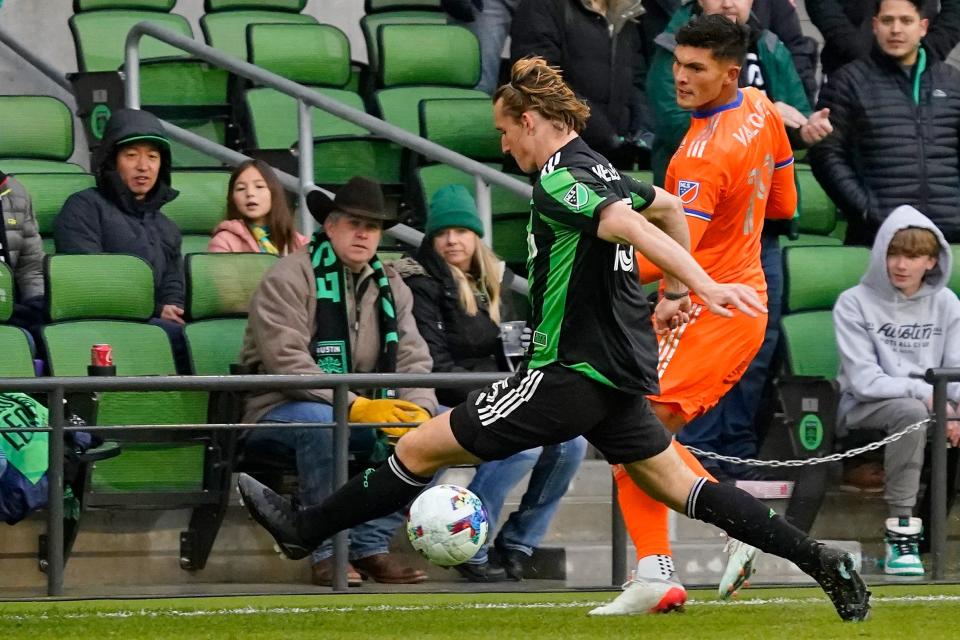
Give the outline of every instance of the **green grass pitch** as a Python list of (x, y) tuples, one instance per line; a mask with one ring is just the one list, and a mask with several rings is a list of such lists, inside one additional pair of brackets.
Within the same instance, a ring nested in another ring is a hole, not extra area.
[(38, 640), (49, 638), (281, 638), (285, 639), (398, 638), (417, 640), (428, 638), (527, 639), (571, 640), (577, 638), (735, 639), (784, 638), (789, 640), (847, 638), (957, 638), (960, 630), (960, 586), (954, 585), (876, 586), (870, 620), (860, 624), (842, 623), (821, 592), (812, 588), (772, 589), (752, 588), (731, 603), (719, 603), (710, 591), (693, 591), (684, 613), (624, 618), (591, 618), (585, 614), (591, 607), (609, 600), (615, 594), (589, 592), (482, 594), (390, 594), (287, 596), (262, 596), (144, 600), (0, 602), (0, 627), (5, 637)]

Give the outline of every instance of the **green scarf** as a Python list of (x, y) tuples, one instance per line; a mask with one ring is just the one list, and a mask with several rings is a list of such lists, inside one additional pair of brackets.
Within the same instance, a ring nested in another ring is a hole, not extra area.
[[(318, 231), (312, 237), (308, 249), (316, 280), (317, 297), (316, 324), (310, 350), (319, 368), (329, 374), (353, 372), (349, 335), (349, 323), (345, 294), (344, 266), (335, 253), (333, 247), (325, 233)], [(374, 282), (378, 287), (379, 330), (381, 343), (376, 372), (383, 373), (396, 372), (398, 343), (398, 329), (394, 300), (387, 276), (378, 257), (375, 255), (369, 263), (374, 272)], [(378, 397), (392, 397), (388, 391)]]
[[(10, 464), (15, 468), (30, 482), (35, 485), (47, 471), (48, 463), (48, 434), (35, 432), (12, 432), (0, 431), (0, 446)], [(48, 413), (46, 408), (25, 394), (19, 393), (2, 393), (0, 397), (0, 429), (19, 427), (45, 427), (48, 423)]]

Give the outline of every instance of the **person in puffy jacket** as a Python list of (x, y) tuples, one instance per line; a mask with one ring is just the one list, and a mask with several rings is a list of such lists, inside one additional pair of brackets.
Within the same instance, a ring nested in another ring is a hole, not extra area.
[(282, 256), (302, 247), (309, 241), (294, 229), (294, 218), (283, 188), (271, 167), (263, 161), (254, 159), (243, 162), (235, 168), (229, 181), (226, 199), (226, 219), (215, 228), (208, 246), (208, 251), (229, 253), (246, 252), (267, 253)]

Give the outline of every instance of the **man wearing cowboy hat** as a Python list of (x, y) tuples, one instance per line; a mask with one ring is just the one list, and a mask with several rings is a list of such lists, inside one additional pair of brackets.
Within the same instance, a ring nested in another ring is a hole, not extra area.
[[(305, 249), (282, 258), (264, 277), (251, 300), (248, 323), (240, 361), (257, 373), (277, 374), (396, 373), (428, 373), (433, 369), (428, 347), (418, 332), (413, 313), (413, 295), (393, 269), (382, 264), (375, 254), (384, 228), (396, 224), (396, 214), (387, 211), (379, 184), (369, 178), (353, 177), (332, 200), (317, 190), (308, 197), (308, 207), (321, 226)], [(304, 428), (289, 430), (260, 429), (247, 439), (247, 449), (282, 446), (293, 450), (296, 458), (301, 502), (306, 505), (320, 504), (330, 492), (333, 469), (332, 430)], [(398, 512), (351, 529), (349, 584), (360, 585), (358, 571), (381, 583), (420, 583), (427, 575), (387, 552), (388, 542), (404, 517)], [(376, 389), (350, 392), (350, 422), (421, 422), (436, 413), (437, 403), (433, 389)], [(247, 399), (244, 422), (316, 423), (333, 421), (331, 389), (254, 392)], [(351, 450), (357, 458), (375, 461), (385, 454), (377, 431), (352, 430)], [(312, 552), (314, 584), (329, 585), (333, 576), (332, 549), (328, 543)]]

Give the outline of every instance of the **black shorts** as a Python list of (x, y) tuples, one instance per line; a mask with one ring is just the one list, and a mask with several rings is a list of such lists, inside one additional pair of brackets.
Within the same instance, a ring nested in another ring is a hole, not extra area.
[(523, 368), (510, 378), (470, 393), (464, 403), (454, 408), (450, 417), (453, 434), (462, 447), (482, 460), (497, 460), (534, 447), (565, 442), (582, 434), (612, 464), (621, 464), (649, 458), (665, 450), (670, 444), (672, 437), (653, 412), (645, 396), (622, 392), (555, 363), (542, 368), (530, 370)]

